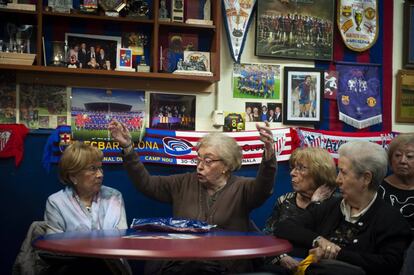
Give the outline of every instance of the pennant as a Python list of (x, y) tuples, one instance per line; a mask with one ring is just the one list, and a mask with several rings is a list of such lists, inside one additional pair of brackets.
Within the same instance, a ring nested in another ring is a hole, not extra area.
[(223, 13), (225, 26), (230, 50), (232, 57), (236, 63), (240, 63), (241, 56), (244, 46), (250, 24), (253, 17), (253, 11), (257, 0), (223, 0)]
[(364, 51), (372, 47), (376, 42), (378, 35), (378, 7), (377, 0), (338, 0), (338, 10), (337, 19), (338, 27), (345, 45), (350, 49), (359, 52)]
[[(179, 131), (156, 129), (150, 128), (146, 130), (145, 137), (140, 141), (134, 142), (135, 151), (140, 155), (140, 160), (145, 163), (159, 163), (173, 165), (183, 165), (196, 166), (195, 158), (197, 157), (197, 144), (202, 137), (209, 132), (189, 131)], [(260, 138), (258, 131), (244, 131), (242, 132), (233, 132), (223, 133), (234, 138), (241, 148), (243, 153), (242, 165), (249, 165), (261, 163), (264, 146)], [(70, 126), (63, 126), (56, 129), (49, 138), (44, 150), (43, 161), (44, 168), (49, 171), (51, 163), (58, 163), (61, 155), (66, 146), (70, 143)], [(272, 129), (274, 138), (277, 161), (285, 161), (289, 160), (291, 152), (299, 146), (298, 139), (294, 130), (290, 128)], [(111, 141), (97, 141), (83, 141), (86, 143), (96, 147), (102, 150), (104, 154), (104, 163), (121, 163), (122, 159), (120, 156), (121, 148), (117, 142)]]
[(359, 129), (365, 128), (382, 122), (382, 113), (380, 91), (380, 81), (378, 75), (378, 66), (360, 65), (338, 65), (336, 66), (339, 76), (339, 82), (337, 96), (337, 100), (339, 111), (339, 119), (352, 126)]
[(15, 165), (18, 166), (23, 158), (24, 150), (24, 140), (29, 131), (29, 130), (25, 125), (21, 124), (0, 124), (0, 158), (4, 158), (13, 157), (15, 158)]
[(376, 143), (380, 145), (387, 150), (389, 145), (392, 140), (398, 133), (394, 132), (368, 132), (360, 133), (338, 132), (333, 131), (317, 130), (306, 128), (296, 128), (297, 134), (300, 140), (300, 147), (319, 147), (327, 150), (331, 154), (334, 159), (338, 160), (338, 151), (340, 146), (345, 143), (354, 140), (363, 140)]

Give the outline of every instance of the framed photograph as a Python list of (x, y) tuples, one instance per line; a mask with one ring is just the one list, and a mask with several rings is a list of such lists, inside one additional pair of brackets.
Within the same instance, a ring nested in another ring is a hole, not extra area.
[(396, 122), (409, 123), (414, 123), (414, 71), (404, 70), (399, 70), (397, 77), (396, 98), (395, 103), (396, 101), (395, 112)]
[(283, 105), (285, 106), (283, 110), (283, 124), (312, 124), (319, 123), (322, 118), (322, 96), (324, 89), (324, 71), (316, 68), (284, 67), (284, 88)]
[(280, 99), (280, 65), (260, 64), (240, 64), (234, 63), (232, 82), (233, 98), (244, 98), (267, 99)]
[(151, 93), (150, 98), (150, 128), (177, 130), (195, 130), (196, 97), (192, 95), (164, 94), (160, 93)]
[(326, 60), (332, 60), (333, 48), (334, 9), (335, 1), (329, 0), (297, 1), (280, 1), (258, 0), (258, 4), (255, 41), (255, 51), (257, 56), (277, 57), (299, 59)]
[(135, 71), (135, 70), (132, 66), (133, 63), (132, 58), (133, 58), (132, 53), (132, 49), (124, 48), (120, 48), (118, 52), (118, 56), (117, 58), (119, 62), (117, 66), (116, 70), (121, 71)]
[(96, 35), (85, 34), (65, 33), (65, 41), (68, 48), (67, 59), (67, 67), (72, 68), (86, 68), (93, 69), (114, 70), (119, 62), (118, 53), (121, 47), (121, 37)]
[(414, 0), (406, 0), (404, 4), (404, 15), (403, 38), (403, 67), (407, 69), (414, 69)]

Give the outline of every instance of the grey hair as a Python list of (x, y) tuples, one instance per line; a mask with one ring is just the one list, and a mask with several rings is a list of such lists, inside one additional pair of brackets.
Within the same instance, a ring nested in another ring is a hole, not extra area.
[(414, 133), (407, 133), (405, 134), (400, 134), (392, 140), (390, 144), (389, 143), (388, 154), (388, 158), (390, 165), (391, 163), (392, 157), (395, 151), (399, 149), (408, 145), (414, 145)]
[(241, 167), (242, 159), (242, 151), (240, 147), (237, 143), (234, 138), (219, 132), (214, 132), (206, 135), (198, 142), (197, 147), (199, 149), (202, 147), (212, 147), (216, 149), (218, 153), (220, 158), (222, 159), (224, 164), (228, 167), (231, 172), (235, 171)]
[(340, 157), (346, 157), (351, 161), (352, 165), (352, 170), (357, 174), (361, 175), (365, 172), (368, 171), (372, 173), (372, 180), (369, 186), (370, 190), (377, 190), (379, 186), (382, 182), (387, 173), (387, 166), (388, 162), (387, 158), (387, 154), (384, 148), (383, 148), (378, 144), (372, 142), (366, 141), (352, 141), (344, 144), (340, 147), (338, 152)]

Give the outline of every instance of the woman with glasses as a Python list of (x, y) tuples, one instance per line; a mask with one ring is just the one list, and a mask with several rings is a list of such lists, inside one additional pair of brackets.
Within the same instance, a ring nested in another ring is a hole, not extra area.
[[(172, 204), (173, 216), (204, 221), (216, 225), (221, 229), (235, 231), (248, 231), (250, 227), (250, 212), (255, 208), (261, 206), (272, 193), (275, 180), (277, 164), (275, 155), (273, 135), (267, 124), (263, 126), (257, 125), (261, 140), (264, 144), (264, 151), (262, 161), (258, 169), (256, 178), (241, 177), (233, 175), (233, 172), (240, 168), (242, 161), (242, 152), (240, 147), (234, 139), (225, 134), (216, 132), (205, 135), (197, 144), (196, 171), (192, 173), (176, 174), (168, 176), (154, 176), (150, 175), (136, 153), (128, 129), (120, 122), (112, 121), (108, 127), (114, 140), (118, 141), (123, 150), (123, 156), (124, 164), (130, 177), (136, 188), (146, 195), (156, 200)], [(240, 269), (235, 271), (246, 271), (239, 265)]]
[(111, 229), (115, 228), (122, 229), (127, 229), (126, 216), (123, 199), (121, 193), (113, 188), (102, 185), (104, 176), (102, 168), (103, 153), (95, 147), (76, 141), (65, 149), (59, 163), (59, 176), (61, 181), (66, 187), (62, 190), (50, 196), (46, 203), (46, 208), (44, 217), (48, 226), (47, 233), (55, 233), (73, 231), (80, 231), (100, 229)]
[[(273, 208), (271, 215), (266, 222), (264, 230), (265, 234), (273, 234), (279, 223), (289, 218), (297, 217), (312, 207), (331, 197), (336, 187), (335, 179), (336, 177), (336, 165), (331, 155), (325, 150), (321, 148), (309, 147), (297, 148), (292, 154), (289, 161), (291, 169), (291, 181), (293, 192), (286, 193), (278, 198)], [(294, 271), (297, 267), (300, 261), (286, 254), (276, 257), (266, 259), (266, 264), (265, 268), (273, 271), (278, 270)]]
[[(127, 229), (126, 216), (122, 194), (117, 190), (107, 186), (102, 185), (104, 176), (102, 166), (103, 153), (95, 147), (76, 141), (66, 148), (59, 162), (59, 176), (60, 180), (66, 187), (62, 190), (49, 196), (46, 205), (44, 216), (45, 221), (47, 225), (47, 234), (74, 231), (83, 231), (107, 229)], [(101, 259), (77, 257), (69, 257), (65, 258), (62, 254), (55, 258), (50, 256), (45, 258), (50, 266), (50, 274), (74, 274), (78, 273), (82, 274), (86, 270), (90, 270), (97, 274), (112, 274), (112, 269), (123, 273), (121, 274), (130, 274), (131, 272), (129, 265), (125, 260), (109, 259)]]
[(404, 251), (408, 246), (411, 238), (409, 225), (396, 209), (384, 202), (377, 192), (387, 172), (387, 155), (384, 149), (376, 143), (365, 141), (352, 141), (344, 144), (339, 148), (338, 173), (336, 182), (343, 197), (334, 198), (313, 207), (299, 216), (287, 219), (279, 223), (274, 232), (276, 236), (287, 239), (295, 246), (295, 256), (304, 258), (310, 253), (310, 264), (307, 268), (305, 274), (310, 275), (317, 274), (390, 275), (399, 273), (403, 261)]

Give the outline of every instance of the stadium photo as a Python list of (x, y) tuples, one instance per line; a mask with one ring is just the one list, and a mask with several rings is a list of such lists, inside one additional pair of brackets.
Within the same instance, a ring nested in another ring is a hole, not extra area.
[(133, 141), (136, 141), (140, 139), (141, 132), (145, 129), (145, 92), (114, 90), (95, 89), (73, 88), (72, 91), (71, 126), (73, 139), (78, 140), (87, 140), (110, 141), (111, 139), (108, 129), (108, 125), (113, 119), (124, 123), (131, 133)]

